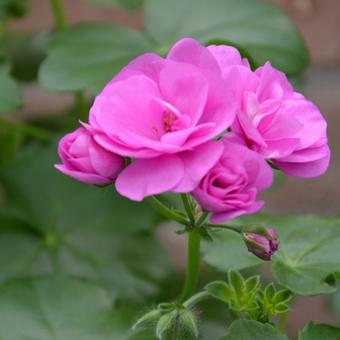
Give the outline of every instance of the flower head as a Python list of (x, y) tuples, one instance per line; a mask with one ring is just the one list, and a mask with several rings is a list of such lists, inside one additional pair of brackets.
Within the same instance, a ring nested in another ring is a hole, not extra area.
[(231, 138), (223, 138), (224, 149), (223, 153), (218, 161), (203, 178), (196, 189), (193, 191), (193, 195), (201, 206), (207, 211), (212, 212), (211, 221), (215, 223), (228, 221), (240, 215), (253, 213), (261, 209), (264, 203), (263, 201), (257, 201), (258, 194), (263, 190), (271, 186), (273, 178), (273, 173), (271, 169), (264, 159), (257, 153), (250, 150), (242, 144), (235, 143)]
[(330, 157), (326, 131), (327, 125), (325, 120), (317, 107), (302, 95), (294, 90), (284, 73), (277, 70), (268, 62), (264, 66), (260, 67), (254, 72), (248, 67), (241, 65), (234, 66), (224, 69), (223, 77), (235, 92), (238, 104), (237, 118), (232, 128), (233, 132), (241, 136), (248, 147), (257, 152), (267, 159), (271, 159), (278, 168), (289, 175), (300, 177), (313, 177), (321, 175), (328, 168)]
[(58, 149), (59, 155), (63, 163), (54, 165), (56, 168), (65, 174), (85, 183), (99, 185), (103, 185), (111, 183), (116, 178), (118, 174), (125, 166), (124, 159), (116, 154), (109, 152), (104, 149), (95, 142), (89, 130), (82, 126), (73, 132), (66, 135), (60, 140)]
[(142, 200), (144, 197), (168, 191), (179, 192), (191, 192), (201, 179), (222, 154), (223, 144), (213, 139), (228, 129), (235, 119), (236, 106), (231, 95), (228, 95), (219, 65), (210, 50), (192, 39), (182, 39), (174, 45), (165, 59), (150, 53), (142, 55), (130, 63), (112, 80), (96, 98), (90, 112), (90, 124), (95, 131), (94, 140), (107, 150), (126, 157), (131, 157), (135, 160), (121, 172), (116, 182), (116, 187), (119, 193), (133, 200)]

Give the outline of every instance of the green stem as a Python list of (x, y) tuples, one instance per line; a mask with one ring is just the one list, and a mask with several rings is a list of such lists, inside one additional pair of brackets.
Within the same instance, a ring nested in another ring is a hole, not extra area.
[(161, 214), (167, 218), (171, 220), (174, 220), (180, 224), (188, 226), (189, 223), (185, 217), (181, 215), (177, 212), (169, 208), (154, 196), (152, 196), (147, 198), (147, 201)]
[(17, 129), (22, 132), (22, 133), (40, 140), (45, 141), (49, 139), (49, 134), (44, 130), (31, 125), (23, 122), (9, 120), (4, 118), (0, 116), (0, 121), (1, 125), (11, 128)]
[(204, 291), (202, 292), (200, 292), (192, 296), (187, 300), (183, 303), (183, 306), (189, 309), (193, 307), (202, 301), (205, 300), (211, 296), (206, 292)]
[(193, 229), (188, 233), (188, 251), (187, 266), (187, 270), (184, 284), (180, 299), (181, 303), (190, 297), (192, 295), (197, 285), (200, 266), (200, 235), (197, 230)]
[(278, 325), (278, 329), (283, 333), (285, 333), (286, 323), (288, 315), (288, 312), (285, 313), (280, 316), (279, 324)]
[(52, 10), (54, 18), (55, 27), (59, 30), (61, 30), (65, 28), (66, 27), (66, 23), (65, 16), (63, 8), (62, 0), (50, 0)]
[(190, 201), (189, 195), (185, 193), (183, 194), (181, 194), (182, 201), (186, 212), (188, 216), (191, 223), (194, 224), (195, 222), (194, 211), (193, 213), (192, 207)]
[(225, 229), (233, 231), (239, 234), (243, 233), (242, 232), (243, 227), (241, 226), (233, 226), (218, 224), (211, 224), (210, 223), (206, 224), (207, 227), (214, 228)]
[(85, 98), (84, 94), (82, 91), (78, 91), (75, 95), (76, 108), (82, 121), (87, 122), (88, 120), (88, 115)]

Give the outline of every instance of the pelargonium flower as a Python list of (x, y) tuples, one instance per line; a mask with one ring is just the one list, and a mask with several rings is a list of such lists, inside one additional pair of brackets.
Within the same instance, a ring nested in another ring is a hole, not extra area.
[(104, 89), (97, 97), (91, 109), (89, 122), (95, 131), (94, 140), (107, 150), (125, 157), (133, 157), (133, 162), (122, 171), (116, 182), (117, 191), (124, 196), (137, 201), (147, 196), (168, 191), (179, 192), (190, 192), (195, 188), (201, 179), (219, 158), (223, 150), (222, 142), (212, 140), (228, 129), (234, 121), (236, 109), (232, 96), (227, 93), (225, 83), (222, 79), (220, 66), (211, 52), (193, 39), (183, 39), (176, 43), (165, 58), (149, 53), (140, 56), (125, 67)]
[(260, 67), (254, 72), (248, 67), (243, 65), (223, 67), (223, 76), (227, 84), (232, 87), (235, 92), (239, 107), (236, 120), (231, 130), (243, 137), (246, 146), (259, 153), (266, 159), (271, 159), (278, 168), (289, 175), (300, 177), (312, 177), (320, 175), (325, 172), (328, 167), (330, 159), (330, 152), (327, 139), (327, 123), (316, 106), (301, 94), (294, 91), (285, 74), (273, 68), (268, 61), (264, 66)]
[(241, 215), (254, 213), (262, 208), (264, 202), (256, 200), (258, 195), (261, 191), (270, 187), (273, 180), (273, 171), (264, 159), (257, 153), (249, 149), (245, 146), (234, 142), (232, 138), (226, 137), (223, 139), (224, 147), (223, 154), (219, 160), (202, 179), (197, 188), (193, 191), (193, 195), (204, 210), (212, 212), (211, 221), (214, 223), (225, 222)]
[(117, 176), (120, 171), (124, 168), (125, 164), (124, 159), (121, 157), (104, 149), (95, 142), (90, 132), (87, 128), (82, 127), (66, 135), (60, 140), (58, 150), (59, 155), (63, 163), (54, 165), (56, 168), (63, 173), (85, 183), (97, 185), (103, 185), (111, 183)]

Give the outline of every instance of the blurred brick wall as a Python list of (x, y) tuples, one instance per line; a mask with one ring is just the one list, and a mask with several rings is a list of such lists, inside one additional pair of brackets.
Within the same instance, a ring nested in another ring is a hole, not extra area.
[(305, 39), (310, 50), (313, 62), (319, 64), (340, 64), (340, 0), (270, 0), (274, 3), (279, 6), (288, 13), (300, 30)]

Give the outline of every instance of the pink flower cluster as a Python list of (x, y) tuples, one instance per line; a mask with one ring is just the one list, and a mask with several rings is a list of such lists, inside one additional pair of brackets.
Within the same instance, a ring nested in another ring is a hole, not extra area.
[(63, 138), (59, 145), (59, 154), (63, 164), (55, 165), (60, 171), (83, 182), (99, 185), (109, 184), (114, 181), (118, 193), (138, 202), (147, 196), (168, 192), (191, 192), (202, 207), (211, 212), (213, 222), (225, 221), (240, 215), (257, 212), (263, 205), (263, 201), (257, 201), (258, 194), (272, 185), (273, 173), (269, 163), (291, 176), (312, 177), (320, 175), (326, 171), (330, 157), (326, 132), (326, 123), (317, 107), (301, 94), (294, 91), (286, 76), (267, 63), (253, 72), (246, 59), (242, 59), (238, 51), (230, 46), (204, 46), (192, 39), (185, 38), (175, 43), (165, 59), (153, 53), (144, 54), (131, 62), (115, 77), (110, 81), (96, 98), (90, 112), (89, 123)]

